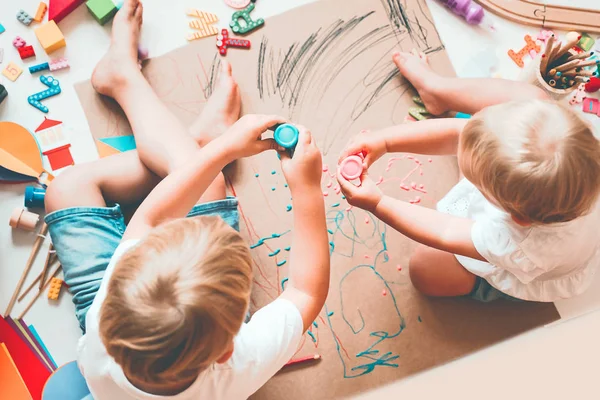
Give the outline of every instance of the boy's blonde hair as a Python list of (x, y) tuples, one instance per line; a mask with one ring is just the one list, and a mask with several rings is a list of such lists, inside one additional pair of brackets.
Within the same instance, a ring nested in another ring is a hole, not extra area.
[(216, 216), (203, 216), (172, 221), (156, 228), (118, 261), (108, 285), (108, 292), (100, 313), (100, 334), (107, 351), (122, 368), (126, 376), (155, 385), (166, 385), (195, 379), (199, 373), (227, 352), (244, 319), (249, 303), (252, 275), (252, 261), (249, 249), (241, 235)]
[(496, 201), (500, 207), (515, 217), (534, 223), (548, 223), (569, 221), (587, 213), (595, 204), (600, 188), (600, 142), (594, 137), (591, 127), (572, 110), (555, 102), (535, 100), (506, 103), (489, 107), (476, 114), (467, 124), (460, 137), (459, 146), (459, 159), (460, 167), (466, 178), (478, 187), (482, 193)]

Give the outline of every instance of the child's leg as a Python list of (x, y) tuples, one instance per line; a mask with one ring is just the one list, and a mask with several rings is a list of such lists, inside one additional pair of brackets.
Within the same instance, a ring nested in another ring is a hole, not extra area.
[[(135, 135), (139, 158), (151, 171), (160, 177), (164, 177), (175, 168), (197, 153), (200, 145), (189, 135), (188, 131), (160, 100), (142, 74), (137, 65), (137, 52), (142, 16), (142, 4), (137, 0), (127, 0), (113, 22), (112, 32), (113, 38), (110, 49), (95, 69), (92, 78), (92, 83), (98, 92), (114, 98), (126, 113)], [(237, 86), (231, 76), (231, 69), (225, 62), (221, 75), (221, 86), (227, 85), (229, 93), (228, 116), (231, 116), (231, 123), (238, 119), (240, 106)]]
[(413, 254), (409, 262), (409, 271), (411, 280), (416, 289), (422, 293), (429, 296), (457, 296), (466, 295), (472, 292), (476, 281), (476, 276), (465, 269), (457, 260), (453, 254), (422, 245), (420, 245)]
[(434, 72), (429, 66), (425, 55), (419, 55), (401, 52), (393, 54), (393, 60), (403, 76), (415, 87), (429, 112), (435, 115), (441, 114), (447, 111), (455, 111), (473, 114), (488, 106), (515, 100), (540, 99), (548, 99), (542, 89), (526, 83), (502, 79), (486, 78), (450, 78), (441, 76)]

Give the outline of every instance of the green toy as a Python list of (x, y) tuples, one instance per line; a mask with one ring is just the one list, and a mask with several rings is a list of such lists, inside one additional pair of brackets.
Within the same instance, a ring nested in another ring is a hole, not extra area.
[[(239, 34), (245, 34), (250, 32), (255, 29), (259, 28), (260, 26), (264, 25), (264, 19), (260, 18), (255, 21), (250, 17), (250, 13), (254, 10), (255, 4), (251, 2), (245, 9), (238, 11), (234, 12), (232, 16), (232, 20), (229, 25), (234, 33)], [(238, 22), (242, 18), (245, 22), (245, 26), (243, 26)]]
[(109, 21), (116, 13), (118, 9), (116, 5), (110, 0), (88, 0), (86, 4), (87, 8), (97, 21), (102, 25)]

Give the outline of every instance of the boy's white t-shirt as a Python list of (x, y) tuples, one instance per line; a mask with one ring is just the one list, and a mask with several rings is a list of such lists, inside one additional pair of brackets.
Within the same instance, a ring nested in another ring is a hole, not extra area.
[(575, 296), (586, 290), (592, 281), (594, 274), (600, 265), (600, 237), (597, 232), (600, 225), (600, 204), (596, 204), (595, 208), (588, 214), (567, 222), (542, 225), (538, 224), (526, 227), (516, 224), (509, 214), (491, 204), (471, 182), (463, 178), (438, 204), (436, 209), (446, 213), (475, 220), (471, 234), (475, 248), (489, 262), (485, 262), (458, 255), (457, 260), (470, 272), (485, 279), (495, 288), (511, 296), (525, 300), (550, 302)]
[(292, 358), (300, 343), (303, 332), (303, 322), (299, 310), (288, 300), (278, 299), (256, 312), (248, 323), (244, 323), (234, 340), (234, 351), (232, 357), (225, 364), (214, 364), (206, 370), (201, 372), (196, 381), (185, 391), (173, 396), (159, 396), (146, 393), (133, 386), (126, 378), (121, 368), (107, 352), (99, 335), (99, 318), (101, 306), (106, 296), (107, 285), (116, 263), (125, 252), (137, 244), (139, 240), (130, 240), (121, 243), (115, 252), (106, 270), (103, 281), (86, 317), (86, 334), (80, 339), (78, 347), (78, 363), (81, 371), (95, 400), (148, 399), (167, 399), (176, 400), (193, 399), (230, 400), (247, 398), (263, 385), (286, 363)]

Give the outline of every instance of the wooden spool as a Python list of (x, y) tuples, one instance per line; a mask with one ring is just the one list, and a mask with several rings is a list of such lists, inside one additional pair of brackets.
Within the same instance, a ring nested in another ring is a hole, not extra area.
[(15, 208), (11, 214), (9, 224), (12, 228), (17, 229), (22, 229), (28, 231), (35, 231), (37, 225), (39, 221), (39, 215), (34, 213), (30, 212), (23, 208)]

